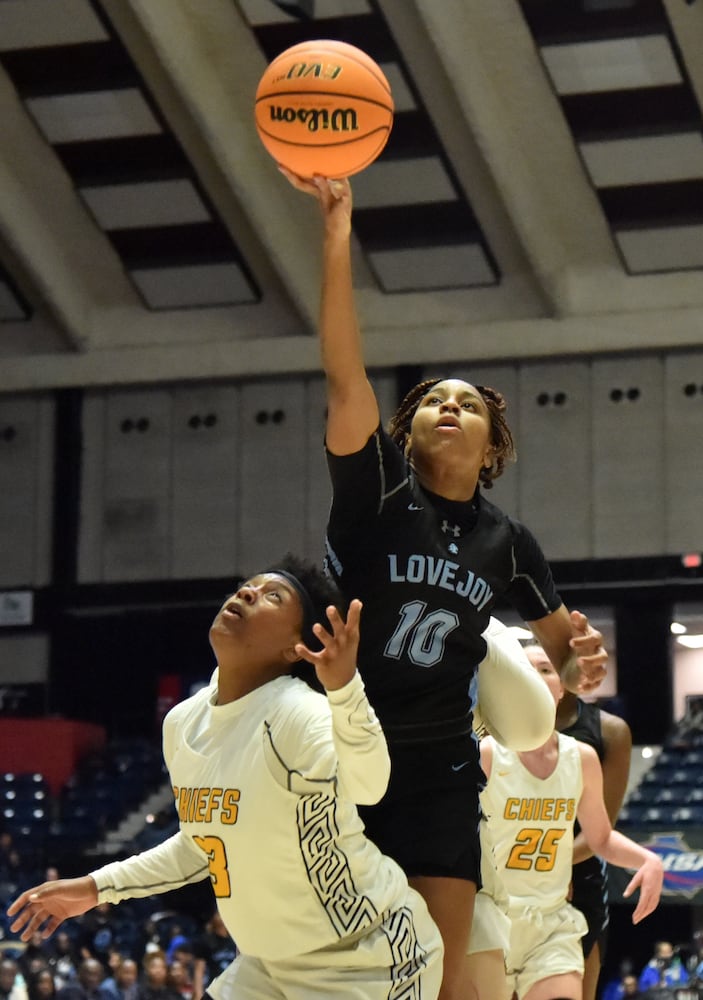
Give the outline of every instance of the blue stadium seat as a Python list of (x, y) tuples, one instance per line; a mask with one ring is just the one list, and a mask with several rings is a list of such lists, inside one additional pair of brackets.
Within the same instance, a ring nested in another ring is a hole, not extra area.
[(642, 820), (643, 824), (648, 825), (659, 825), (670, 821), (671, 813), (670, 809), (657, 806), (651, 806), (645, 808)]
[(668, 767), (675, 768), (679, 767), (682, 759), (685, 755), (685, 751), (675, 748), (664, 748), (655, 759), (653, 766), (660, 767)]
[(692, 806), (682, 806), (673, 810), (671, 817), (673, 822), (684, 825), (693, 826), (700, 826), (703, 822), (703, 805), (694, 805)]
[(49, 824), (50, 818), (50, 812), (43, 804), (28, 802), (16, 802), (10, 805), (6, 804), (2, 809), (3, 822), (6, 827), (13, 825), (25, 825), (40, 828)]
[(670, 780), (671, 784), (689, 786), (692, 782), (692, 775), (684, 768), (679, 768), (672, 773)]
[(683, 755), (682, 766), (686, 768), (703, 768), (703, 750), (697, 749), (688, 751)]
[(38, 772), (4, 772), (0, 777), (0, 784), (6, 788), (13, 788), (18, 791), (20, 790), (27, 792), (33, 789), (39, 789), (47, 793), (49, 792), (49, 785), (44, 775)]
[(666, 785), (670, 784), (673, 776), (679, 769), (669, 765), (661, 766), (655, 765), (644, 774), (640, 784), (651, 784)]
[(645, 815), (649, 807), (642, 804), (628, 804), (622, 806), (618, 816), (616, 826), (621, 827), (636, 826), (642, 824)]
[(634, 788), (627, 798), (627, 805), (652, 805), (656, 803), (658, 797), (662, 791), (662, 787), (657, 784), (650, 783), (648, 784), (642, 784)]
[(652, 802), (653, 805), (682, 805), (686, 804), (688, 798), (689, 790), (688, 786), (680, 784), (669, 787), (653, 788), (654, 794)]
[(50, 848), (53, 846), (60, 849), (71, 848), (75, 849), (97, 841), (101, 835), (101, 829), (94, 816), (87, 812), (79, 812), (69, 817), (65, 817), (60, 820), (53, 821), (48, 828), (47, 843)]

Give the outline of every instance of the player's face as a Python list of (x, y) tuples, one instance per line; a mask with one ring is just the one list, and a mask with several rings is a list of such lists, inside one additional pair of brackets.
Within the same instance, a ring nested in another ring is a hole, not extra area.
[(561, 699), (564, 691), (559, 674), (551, 662), (542, 650), (531, 648), (527, 648), (525, 652), (533, 667), (537, 671), (547, 684), (557, 705)]
[(244, 583), (226, 599), (213, 621), (210, 631), (211, 644), (218, 655), (220, 650), (234, 649), (248, 654), (252, 659), (269, 663), (284, 662), (290, 658), (289, 652), (301, 638), (302, 618), (303, 614), (300, 599), (293, 586), (284, 578), (274, 573), (258, 574)]
[(461, 451), (473, 463), (490, 465), (491, 443), (491, 424), (488, 409), (479, 391), (472, 385), (462, 380), (449, 379), (438, 383), (430, 389), (420, 402), (411, 422), (410, 446), (414, 456), (440, 453), (449, 448)]

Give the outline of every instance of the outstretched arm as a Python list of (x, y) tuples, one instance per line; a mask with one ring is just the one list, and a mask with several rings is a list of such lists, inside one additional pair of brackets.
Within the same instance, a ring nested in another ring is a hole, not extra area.
[(637, 870), (622, 895), (629, 897), (638, 887), (640, 891), (639, 900), (634, 910), (632, 920), (636, 924), (654, 910), (659, 902), (663, 881), (663, 864), (657, 855), (612, 829), (603, 800), (602, 775), (600, 763), (594, 750), (589, 745), (578, 744), (583, 773), (583, 790), (577, 812), (577, 816), (587, 842), (592, 851), (611, 863), (623, 868)]
[(21, 940), (28, 941), (34, 931), (40, 931), (43, 938), (49, 937), (65, 919), (85, 913), (101, 901), (115, 903), (127, 898), (141, 898), (149, 895), (162, 893), (202, 879), (208, 874), (208, 862), (206, 854), (197, 848), (190, 837), (180, 830), (161, 844), (130, 858), (109, 863), (86, 876), (47, 882), (24, 891), (8, 908), (8, 915), (14, 918), (11, 928), (16, 933), (20, 932)]
[(352, 194), (349, 180), (329, 180), (323, 177), (301, 178), (283, 168), (278, 167), (294, 187), (317, 198), (322, 213), (324, 229), (322, 282), (319, 331), (322, 362), (327, 381), (328, 410), (326, 440), (327, 446), (332, 453), (342, 455), (359, 451), (377, 427), (380, 419), (377, 400), (366, 373), (354, 294), (351, 258), (351, 243)]

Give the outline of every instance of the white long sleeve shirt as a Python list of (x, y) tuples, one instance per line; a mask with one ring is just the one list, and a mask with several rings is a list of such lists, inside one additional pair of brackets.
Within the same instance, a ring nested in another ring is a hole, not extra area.
[(281, 959), (325, 947), (366, 928), (404, 899), (407, 882), (400, 868), (365, 838), (355, 803), (376, 803), (385, 791), (391, 767), (385, 740), (358, 673), (346, 686), (323, 697), (299, 680), (283, 676), (226, 705), (217, 705), (216, 673), (210, 685), (173, 708), (164, 719), (163, 746), (180, 820), (180, 831), (159, 846), (126, 860), (111, 863), (92, 873), (98, 887), (100, 901), (112, 902), (166, 891), (210, 876), (221, 915), (240, 951), (266, 959)]

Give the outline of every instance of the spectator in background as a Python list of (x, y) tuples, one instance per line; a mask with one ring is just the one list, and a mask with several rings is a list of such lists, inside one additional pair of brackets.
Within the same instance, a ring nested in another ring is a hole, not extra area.
[(104, 978), (104, 967), (98, 959), (90, 957), (82, 960), (77, 971), (77, 978), (56, 992), (56, 1000), (110, 1000), (110, 994), (102, 989), (101, 985)]
[(106, 971), (109, 966), (108, 962), (110, 950), (114, 943), (115, 933), (112, 904), (108, 902), (99, 902), (94, 908), (79, 918), (79, 924), (81, 928), (80, 943), (80, 950), (82, 958), (92, 957), (98, 959)]
[(26, 985), (17, 961), (9, 957), (5, 957), (0, 962), (0, 1000), (27, 1000), (28, 995)]
[(0, 833), (0, 872), (4, 873), (8, 866), (8, 860), (11, 853), (14, 849), (12, 834), (6, 830), (2, 830)]
[(642, 971), (638, 980), (638, 987), (642, 992), (657, 987), (665, 987), (674, 988), (688, 985), (689, 977), (685, 967), (670, 941), (660, 940), (655, 943), (653, 956)]
[(44, 942), (44, 947), (49, 967), (53, 974), (57, 990), (61, 988), (77, 978), (77, 970), (80, 960), (78, 950), (70, 934), (65, 930), (58, 930), (51, 940)]
[(141, 921), (136, 931), (134, 947), (132, 950), (133, 957), (139, 959), (148, 952), (158, 951), (162, 950), (160, 933), (157, 924), (151, 915)]
[(168, 984), (172, 990), (178, 993), (182, 1000), (192, 1000), (193, 996), (193, 986), (192, 977), (187, 965), (180, 960), (176, 958), (169, 963), (168, 970)]
[(173, 986), (181, 993), (184, 1000), (200, 1000), (200, 995), (195, 995), (194, 987), (195, 969), (195, 962), (192, 945), (188, 943), (179, 946), (174, 951), (172, 960), (170, 964), (170, 972)]
[(26, 877), (25, 866), (19, 851), (10, 840), (2, 860), (2, 876), (4, 881), (22, 885)]
[(41, 967), (48, 967), (48, 960), (41, 933), (36, 931), (32, 935), (23, 952), (17, 959), (19, 970), (27, 983), (32, 973), (36, 973)]
[(109, 950), (107, 959), (106, 976), (101, 985), (103, 989), (111, 991), (115, 989), (115, 977), (116, 971), (124, 957), (120, 949), (115, 946), (111, 946)]
[(166, 946), (166, 959), (169, 964), (173, 961), (174, 955), (178, 948), (184, 945), (188, 944), (188, 939), (184, 933), (180, 924), (176, 922), (171, 925), (168, 937), (168, 942)]
[(48, 967), (35, 972), (27, 981), (28, 1000), (54, 1000), (57, 991), (55, 982), (51, 971)]
[(26, 972), (20, 970), (20, 974), (25, 983), (27, 983), (40, 972), (44, 970), (50, 971), (45, 957), (42, 955), (36, 955), (29, 961)]
[(103, 988), (109, 990), (113, 1000), (137, 1000), (139, 994), (140, 974), (140, 966), (136, 959), (124, 956), (118, 966), (111, 983), (107, 980), (102, 984)]
[(624, 995), (624, 981), (634, 979), (636, 987), (637, 981), (637, 977), (634, 973), (634, 963), (630, 957), (625, 957), (620, 961), (617, 974), (605, 983), (600, 996), (600, 1000), (620, 1000)]
[(217, 909), (206, 923), (203, 933), (193, 941), (194, 968), (193, 986), (195, 998), (201, 997), (206, 990), (209, 983), (229, 966), (237, 956), (237, 946), (229, 934)]
[(144, 974), (138, 987), (137, 1000), (181, 1000), (180, 994), (168, 984), (168, 965), (163, 954), (155, 952), (145, 956), (143, 963)]
[(630, 974), (623, 977), (622, 982), (622, 996), (632, 998), (642, 998), (643, 994), (639, 990), (636, 976)]

